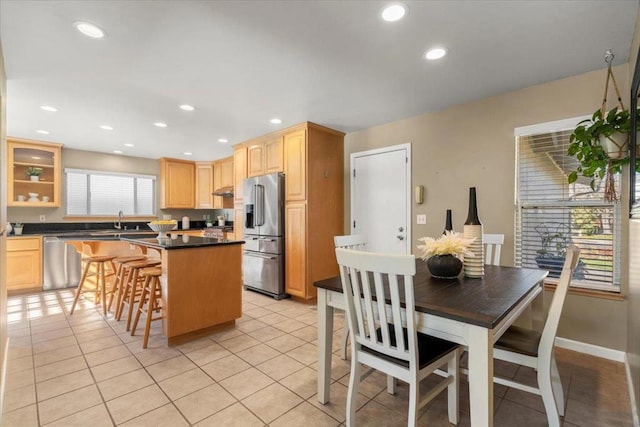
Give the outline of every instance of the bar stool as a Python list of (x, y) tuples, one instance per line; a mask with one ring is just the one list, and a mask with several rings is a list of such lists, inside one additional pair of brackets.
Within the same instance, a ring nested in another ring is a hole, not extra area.
[[(147, 349), (151, 323), (153, 321), (162, 319), (162, 308), (161, 304), (162, 296), (161, 288), (159, 279), (162, 274), (162, 269), (159, 267), (152, 267), (150, 268), (145, 268), (140, 271), (140, 275), (145, 278), (144, 284), (138, 307), (133, 324), (131, 335), (134, 336), (141, 313), (145, 314), (146, 318), (143, 342), (143, 348)], [(153, 317), (153, 312), (158, 312), (161, 314), (157, 317)]]
[(134, 306), (137, 299), (141, 292), (141, 288), (137, 285), (142, 283), (145, 278), (139, 275), (140, 270), (161, 264), (161, 260), (152, 260), (147, 259), (139, 261), (132, 261), (124, 264), (123, 268), (130, 269), (124, 285), (123, 296), (116, 313), (116, 320), (120, 320), (125, 307), (127, 305), (127, 321), (126, 330), (130, 332), (130, 328), (133, 315)]
[(110, 292), (109, 303), (106, 311), (110, 311), (115, 298), (116, 300), (116, 312), (121, 302), (123, 295), (124, 286), (129, 270), (129, 269), (125, 267), (126, 263), (134, 261), (141, 261), (147, 258), (143, 255), (137, 255), (133, 256), (116, 257), (113, 262), (116, 266), (115, 280)]
[[(109, 255), (103, 256), (88, 256), (83, 258), (82, 260), (85, 264), (82, 276), (78, 286), (74, 300), (69, 314), (73, 314), (78, 300), (84, 286), (87, 278), (92, 276), (96, 276), (95, 303), (101, 302), (104, 316), (107, 311), (106, 296), (106, 277), (113, 276), (115, 273), (115, 267), (112, 261), (117, 257)], [(106, 262), (110, 264), (111, 273), (105, 275), (105, 266)], [(96, 268), (94, 273), (90, 272), (91, 266), (95, 264)]]

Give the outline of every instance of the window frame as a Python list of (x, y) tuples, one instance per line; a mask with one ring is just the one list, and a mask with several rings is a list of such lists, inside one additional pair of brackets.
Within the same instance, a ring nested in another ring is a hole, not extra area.
[[(622, 234), (622, 202), (607, 202), (601, 200), (557, 201), (546, 203), (540, 201), (525, 203), (525, 209), (534, 205), (541, 207), (551, 207), (556, 206), (564, 208), (577, 207), (611, 207), (612, 217), (615, 222), (613, 228), (612, 254), (611, 259), (614, 266), (611, 282), (606, 284), (598, 284), (574, 280), (571, 284), (571, 288), (584, 290), (603, 292), (615, 295), (621, 294), (622, 268), (622, 250), (621, 246)], [(522, 261), (517, 249), (522, 246), (522, 242), (518, 240), (521, 235), (523, 205), (520, 200), (520, 146), (518, 138), (529, 136), (570, 130), (575, 128), (581, 120), (590, 118), (590, 116), (583, 116), (519, 127), (514, 129), (515, 156), (514, 197), (514, 259), (517, 267), (522, 267)], [(544, 280), (546, 284), (557, 284), (558, 279), (548, 278)]]
[[(65, 168), (64, 173), (65, 183), (64, 187), (65, 193), (65, 217), (69, 218), (71, 217), (94, 218), (96, 219), (113, 216), (109, 213), (104, 213), (94, 214), (90, 213), (90, 194), (91, 190), (90, 183), (90, 179), (91, 175), (112, 176), (134, 179), (133, 187), (134, 195), (134, 213), (125, 215), (130, 218), (141, 218), (156, 217), (158, 210), (157, 201), (158, 193), (157, 187), (158, 177), (155, 175), (150, 175), (134, 173), (108, 171), (71, 168)], [(87, 213), (81, 214), (69, 213), (69, 182), (68, 173), (83, 174), (87, 175), (87, 195), (85, 199)], [(152, 181), (152, 213), (138, 213), (137, 179), (148, 179)]]

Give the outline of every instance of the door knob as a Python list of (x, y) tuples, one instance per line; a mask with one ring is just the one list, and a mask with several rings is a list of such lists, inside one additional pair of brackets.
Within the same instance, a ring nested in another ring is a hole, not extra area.
[(403, 239), (404, 241), (404, 236), (401, 235), (397, 235), (397, 239), (402, 241)]

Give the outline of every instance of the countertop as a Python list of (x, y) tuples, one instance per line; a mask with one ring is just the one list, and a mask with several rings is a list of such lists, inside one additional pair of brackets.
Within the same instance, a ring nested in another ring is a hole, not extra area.
[(175, 239), (171, 238), (163, 239), (133, 236), (121, 236), (119, 240), (135, 244), (143, 245), (149, 247), (168, 250), (179, 249), (202, 247), (226, 245), (242, 244), (245, 242), (241, 240), (233, 240), (201, 237), (184, 235)]

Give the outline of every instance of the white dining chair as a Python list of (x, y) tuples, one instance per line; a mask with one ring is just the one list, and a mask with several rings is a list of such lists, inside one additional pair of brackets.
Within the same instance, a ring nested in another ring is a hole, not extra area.
[(554, 343), (561, 313), (574, 270), (578, 262), (580, 249), (572, 244), (567, 249), (565, 261), (560, 278), (553, 296), (545, 324), (542, 333), (536, 331), (515, 326), (511, 326), (494, 345), (494, 358), (512, 363), (530, 367), (537, 371), (537, 387), (533, 387), (504, 378), (495, 377), (493, 382), (542, 396), (549, 427), (561, 426), (559, 416), (564, 416), (564, 399), (562, 385), (553, 351)]
[[(448, 419), (453, 424), (458, 424), (459, 376), (459, 346), (454, 343), (419, 333), (416, 329), (413, 277), (416, 271), (415, 257), (411, 255), (383, 254), (337, 248), (336, 253), (346, 305), (346, 312), (352, 336), (351, 343), (351, 368), (347, 400), (346, 426), (355, 426), (356, 399), (361, 378), (361, 365), (364, 364), (408, 383), (409, 393), (408, 426), (416, 426), (419, 409), (446, 389), (448, 393)], [(419, 401), (420, 382), (445, 363), (447, 367), (446, 377), (436, 385)], [(403, 303), (407, 313), (402, 313)]]
[(504, 234), (483, 234), (482, 237), (485, 250), (485, 264), (499, 266), (500, 264), (501, 248), (504, 243)]
[[(335, 248), (342, 248), (366, 251), (367, 241), (367, 236), (360, 234), (350, 235), (334, 236), (334, 242)], [(344, 319), (341, 341), (341, 347), (340, 356), (343, 361), (347, 359), (349, 331), (348, 322)]]

